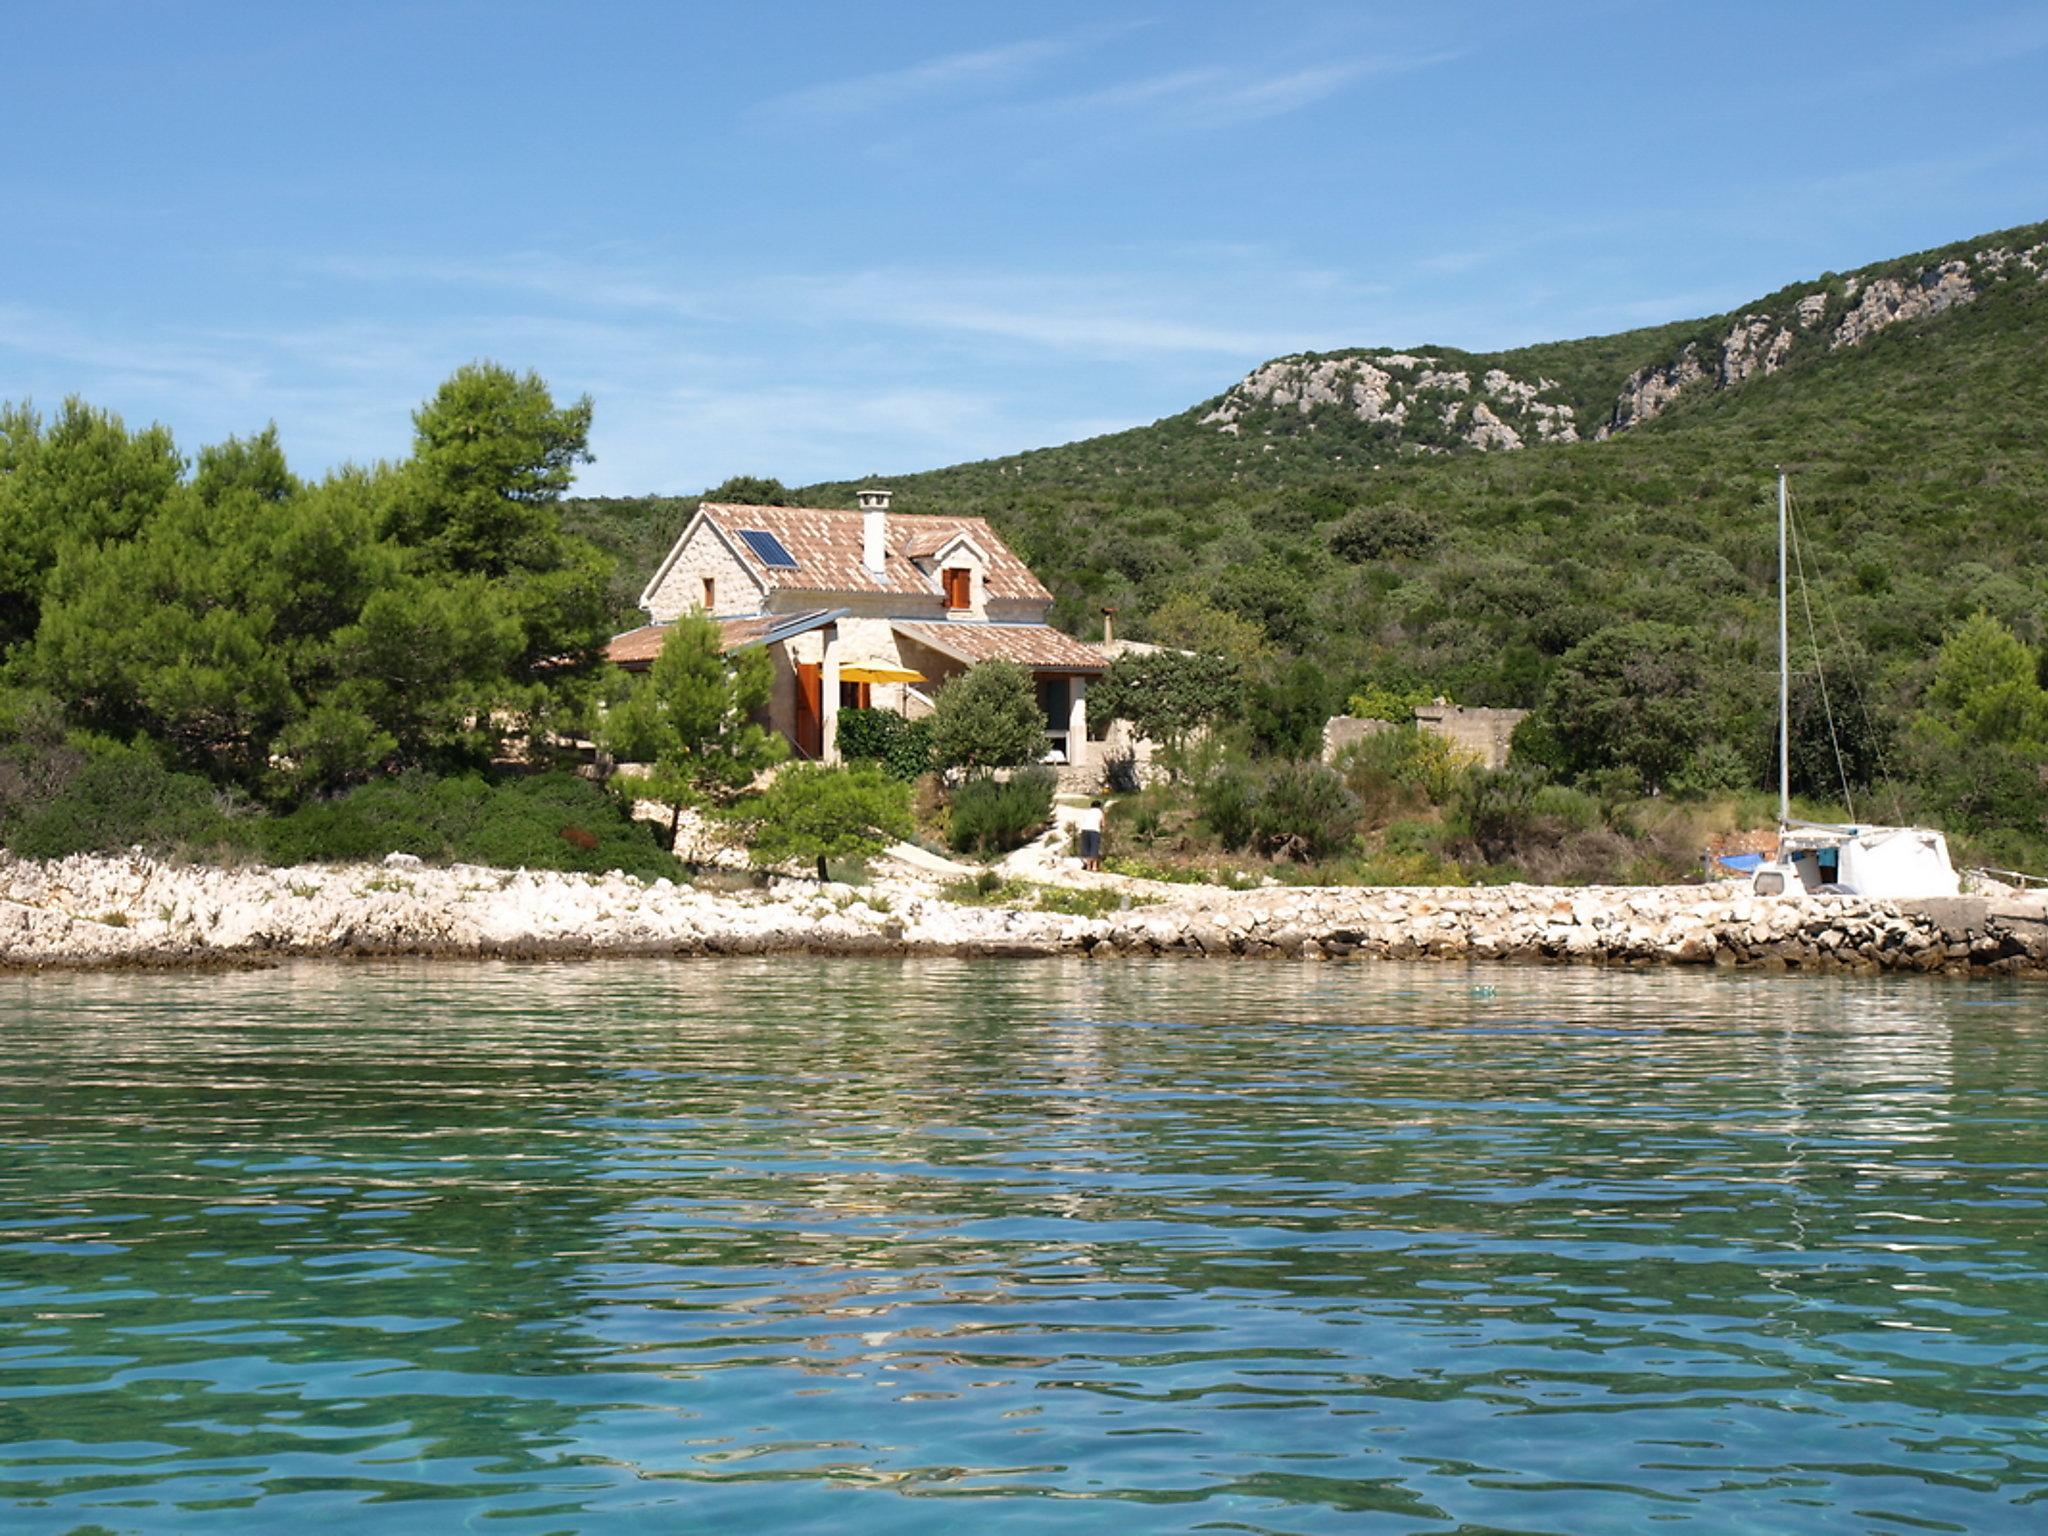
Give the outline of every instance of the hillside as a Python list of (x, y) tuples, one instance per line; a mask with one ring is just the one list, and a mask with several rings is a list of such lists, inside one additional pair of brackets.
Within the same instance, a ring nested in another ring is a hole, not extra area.
[[(1111, 605), (1133, 635), (1176, 593), (1251, 619), (1274, 652), (1313, 658), (1334, 701), (1365, 680), (1430, 688), (1471, 703), (1533, 704), (1561, 653), (1609, 623), (1656, 619), (1697, 632), (1719, 662), (1733, 736), (1747, 753), (1764, 753), (1774, 551), (1768, 496), (1776, 465), (1791, 469), (1816, 593), (1815, 625), (1880, 713), (1917, 695), (1930, 651), (1953, 623), (1982, 607), (2038, 645), (2048, 584), (2039, 537), (2048, 502), (2048, 225), (2032, 225), (1788, 286), (1728, 314), (1614, 335), (1479, 355), (1446, 348), (1366, 349), (1274, 359), (1216, 396), (1146, 428), (892, 481), (900, 508), (989, 515), (1056, 591), (1059, 620), (1088, 634)], [(579, 503), (574, 520), (644, 573), (693, 503), (677, 500)], [(841, 505), (848, 482), (806, 487), (797, 499)]]

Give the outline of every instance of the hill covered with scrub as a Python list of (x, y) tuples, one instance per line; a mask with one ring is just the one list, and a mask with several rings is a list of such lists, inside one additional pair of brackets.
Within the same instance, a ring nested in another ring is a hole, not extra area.
[[(1141, 429), (891, 480), (900, 510), (988, 515), (1056, 592), (1056, 620), (1089, 635), (1112, 606), (1122, 635), (1237, 648), (1266, 681), (1247, 718), (1266, 717), (1271, 745), (1306, 744), (1306, 721), (1353, 698), (1442, 693), (1469, 704), (1541, 707), (1571, 655), (1603, 635), (1695, 658), (1702, 777), (1757, 788), (1774, 778), (1775, 472), (1789, 470), (1813, 617), (1795, 609), (1799, 789), (1841, 798), (1829, 716), (1854, 788), (1908, 774), (1906, 730), (1924, 703), (1942, 641), (1980, 612), (2029, 646), (2040, 647), (2048, 576), (2041, 538), (2048, 501), (2048, 224), (2035, 224), (1792, 284), (1726, 314), (1612, 335), (1483, 354), (1417, 344), (1275, 358), (1190, 409)], [(646, 571), (694, 503), (650, 500), (572, 503), (570, 522), (622, 553), (624, 573)], [(850, 481), (790, 490), (790, 500), (850, 505)], [(1825, 701), (1811, 665), (1816, 649), (1827, 659)], [(1915, 810), (1910, 789), (1885, 806)]]
[[(2048, 223), (1789, 286), (1725, 316), (1490, 355), (1423, 347), (1296, 356), (1269, 361), (1219, 395), (1147, 428), (893, 481), (899, 508), (989, 514), (1055, 589), (1065, 621), (1087, 628), (1103, 605), (1119, 607), (1132, 634), (1176, 591), (1196, 592), (1256, 623), (1275, 648), (1313, 654), (1333, 672), (1392, 671), (1474, 703), (1536, 704), (1553, 659), (1605, 625), (1628, 618), (1683, 623), (1713, 635), (1736, 661), (1768, 642), (1775, 531), (1768, 501), (1777, 467), (1789, 469), (1807, 537), (1808, 574), (1826, 589), (1843, 627), (1888, 663), (1924, 654), (1953, 622), (1982, 607), (2039, 641), (2041, 515), (2048, 510)], [(831, 503), (850, 494), (851, 482), (801, 493)]]

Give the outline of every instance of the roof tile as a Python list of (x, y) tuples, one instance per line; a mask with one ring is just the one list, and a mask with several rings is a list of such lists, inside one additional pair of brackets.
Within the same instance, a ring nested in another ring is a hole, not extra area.
[(970, 665), (984, 660), (1005, 659), (1036, 668), (1099, 673), (1108, 663), (1100, 650), (1047, 625), (941, 621), (928, 623), (899, 621), (891, 626), (899, 634)]
[[(1052, 595), (982, 518), (889, 513), (884, 565), (880, 573), (869, 570), (862, 559), (864, 511), (705, 503), (699, 509), (770, 588), (806, 591), (932, 595), (936, 590), (933, 578), (914, 562), (932, 555), (956, 534), (966, 534), (989, 558), (985, 588), (991, 597), (1048, 603)], [(773, 534), (796, 561), (794, 569), (764, 565), (738, 534), (749, 529)]]

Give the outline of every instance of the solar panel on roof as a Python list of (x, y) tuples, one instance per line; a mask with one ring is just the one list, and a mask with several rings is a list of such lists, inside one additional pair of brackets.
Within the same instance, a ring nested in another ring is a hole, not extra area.
[(774, 568), (795, 569), (798, 563), (777, 537), (772, 533), (760, 530), (741, 530), (738, 536), (767, 567)]

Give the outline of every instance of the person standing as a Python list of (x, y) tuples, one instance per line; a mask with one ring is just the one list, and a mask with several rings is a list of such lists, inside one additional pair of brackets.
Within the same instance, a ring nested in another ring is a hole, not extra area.
[(1100, 870), (1104, 822), (1103, 801), (1096, 799), (1079, 815), (1080, 855), (1084, 869), (1095, 871)]

